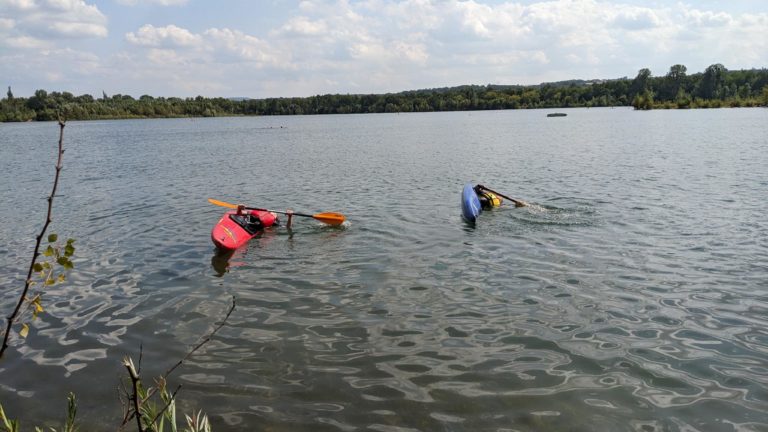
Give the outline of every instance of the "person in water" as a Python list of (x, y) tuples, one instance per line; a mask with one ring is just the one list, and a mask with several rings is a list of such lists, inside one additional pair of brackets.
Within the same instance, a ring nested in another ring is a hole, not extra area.
[(502, 197), (507, 199), (514, 203), (516, 208), (530, 205), (527, 202), (514, 199), (491, 190), (480, 184), (478, 184), (473, 188), (479, 199), (483, 209), (487, 209), (499, 206), (502, 204)]
[[(260, 219), (256, 216), (250, 213), (246, 213), (245, 210), (246, 209), (244, 205), (238, 205), (236, 214), (241, 216), (245, 216), (246, 222), (253, 230), (257, 230), (262, 228), (262, 223)], [(287, 216), (286, 228), (291, 230), (293, 211), (289, 209), (285, 213)], [(270, 212), (274, 217), (275, 219), (274, 225), (279, 225), (279, 219), (276, 213)]]
[(482, 185), (475, 185), (474, 190), (477, 195), (481, 205), (482, 209), (489, 209), (500, 206), (502, 203), (502, 199), (495, 194), (488, 191), (484, 189)]

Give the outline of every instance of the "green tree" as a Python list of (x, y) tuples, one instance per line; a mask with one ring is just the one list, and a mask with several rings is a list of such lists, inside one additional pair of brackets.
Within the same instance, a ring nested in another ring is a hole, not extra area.
[(663, 100), (671, 100), (677, 96), (680, 89), (684, 87), (687, 76), (686, 75), (687, 68), (681, 64), (677, 64), (670, 67), (670, 69), (666, 76), (664, 77), (663, 84), (660, 89), (659, 97)]
[(673, 108), (732, 106), (755, 106), (763, 103), (763, 88), (768, 86), (768, 69), (757, 69), (730, 71), (720, 64), (711, 65), (705, 72), (688, 75), (685, 65), (675, 63), (663, 77), (653, 77), (649, 69), (641, 69), (634, 79), (623, 78), (590, 82), (575, 80), (530, 86), (490, 85), (483, 86), (469, 85), (455, 87), (414, 90), (397, 93), (352, 95), (330, 94), (306, 97), (232, 100), (225, 98), (209, 98), (201, 96), (190, 98), (140, 96), (137, 100), (128, 95), (116, 94), (111, 98), (102, 90), (102, 98), (97, 100), (88, 94), (74, 97), (71, 93), (39, 90), (30, 98), (0, 99), (0, 121), (52, 120), (62, 113), (72, 120), (196, 116), (326, 114), (441, 111), (460, 110), (522, 109), (550, 107), (633, 106), (643, 109), (660, 107)]
[(634, 99), (632, 104), (636, 110), (649, 110), (653, 108), (654, 101), (653, 94), (649, 89), (645, 89), (641, 94), (636, 95)]
[(637, 76), (634, 78), (630, 87), (630, 97), (643, 93), (647, 90), (649, 90), (649, 80), (651, 76), (651, 72), (648, 68), (644, 68), (639, 70)]
[(43, 110), (46, 106), (48, 102), (48, 93), (44, 90), (40, 89), (35, 91), (34, 95), (27, 100), (27, 107), (35, 111)]
[(752, 92), (751, 86), (749, 82), (746, 82), (743, 86), (739, 87), (738, 92), (739, 97), (743, 99), (746, 99), (750, 97)]
[(768, 107), (768, 85), (767, 85), (763, 87), (762, 91), (763, 105), (767, 107)]
[(707, 67), (700, 81), (697, 95), (705, 99), (710, 99), (717, 98), (722, 96), (722, 90), (725, 80), (725, 74), (727, 70), (723, 65), (718, 63), (719, 64), (714, 64)]
[(679, 88), (676, 96), (675, 97), (675, 102), (678, 108), (690, 108), (691, 104), (691, 99), (689, 95), (682, 89), (684, 88)]

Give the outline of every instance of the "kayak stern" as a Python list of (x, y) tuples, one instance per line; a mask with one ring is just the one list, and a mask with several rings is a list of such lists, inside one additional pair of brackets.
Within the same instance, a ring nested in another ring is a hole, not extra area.
[(474, 223), (481, 211), (481, 204), (472, 184), (466, 184), (463, 189), (461, 199), (462, 216), (467, 222)]
[[(211, 231), (211, 238), (214, 244), (218, 249), (226, 251), (232, 251), (242, 246), (258, 234), (265, 228), (274, 225), (277, 221), (276, 217), (273, 213), (253, 210), (244, 212), (242, 215), (237, 215), (237, 212), (233, 210), (225, 213)], [(246, 216), (253, 216), (258, 219), (258, 223), (247, 223)]]

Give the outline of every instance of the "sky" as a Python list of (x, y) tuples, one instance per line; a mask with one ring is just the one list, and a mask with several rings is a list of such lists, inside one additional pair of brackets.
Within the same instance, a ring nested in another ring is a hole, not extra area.
[(654, 76), (664, 76), (672, 65), (685, 64), (689, 74), (703, 71), (708, 66), (719, 62), (729, 69), (768, 68), (768, 0), (703, 0), (683, 2), (656, 0), (466, 0), (312, 0), (300, 1), (278, 0), (0, 0), (0, 89), (10, 85), (15, 96), (29, 97), (38, 89), (95, 95), (113, 94), (190, 97), (302, 97), (323, 94), (383, 93), (471, 84), (533, 84), (572, 79), (604, 79), (634, 77), (641, 68), (649, 68)]

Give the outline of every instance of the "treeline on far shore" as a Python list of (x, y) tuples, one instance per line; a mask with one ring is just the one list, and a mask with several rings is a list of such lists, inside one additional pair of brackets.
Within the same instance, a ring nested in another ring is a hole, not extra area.
[(275, 115), (453, 111), (581, 107), (633, 106), (637, 109), (741, 107), (768, 106), (768, 69), (728, 70), (721, 64), (710, 65), (704, 72), (688, 75), (686, 66), (673, 65), (664, 76), (652, 76), (650, 69), (641, 69), (634, 79), (626, 78), (588, 81), (576, 80), (530, 86), (504, 85), (470, 85), (447, 88), (428, 89), (386, 94), (332, 94), (307, 97), (252, 99), (207, 98), (200, 96), (194, 98), (158, 97), (144, 95), (136, 99), (131, 96), (118, 94), (109, 96), (103, 91), (100, 99), (87, 94), (76, 96), (68, 92), (50, 92), (38, 90), (29, 98), (15, 97), (9, 86), (6, 98), (0, 100), (0, 122), (56, 120), (61, 116), (68, 120)]

